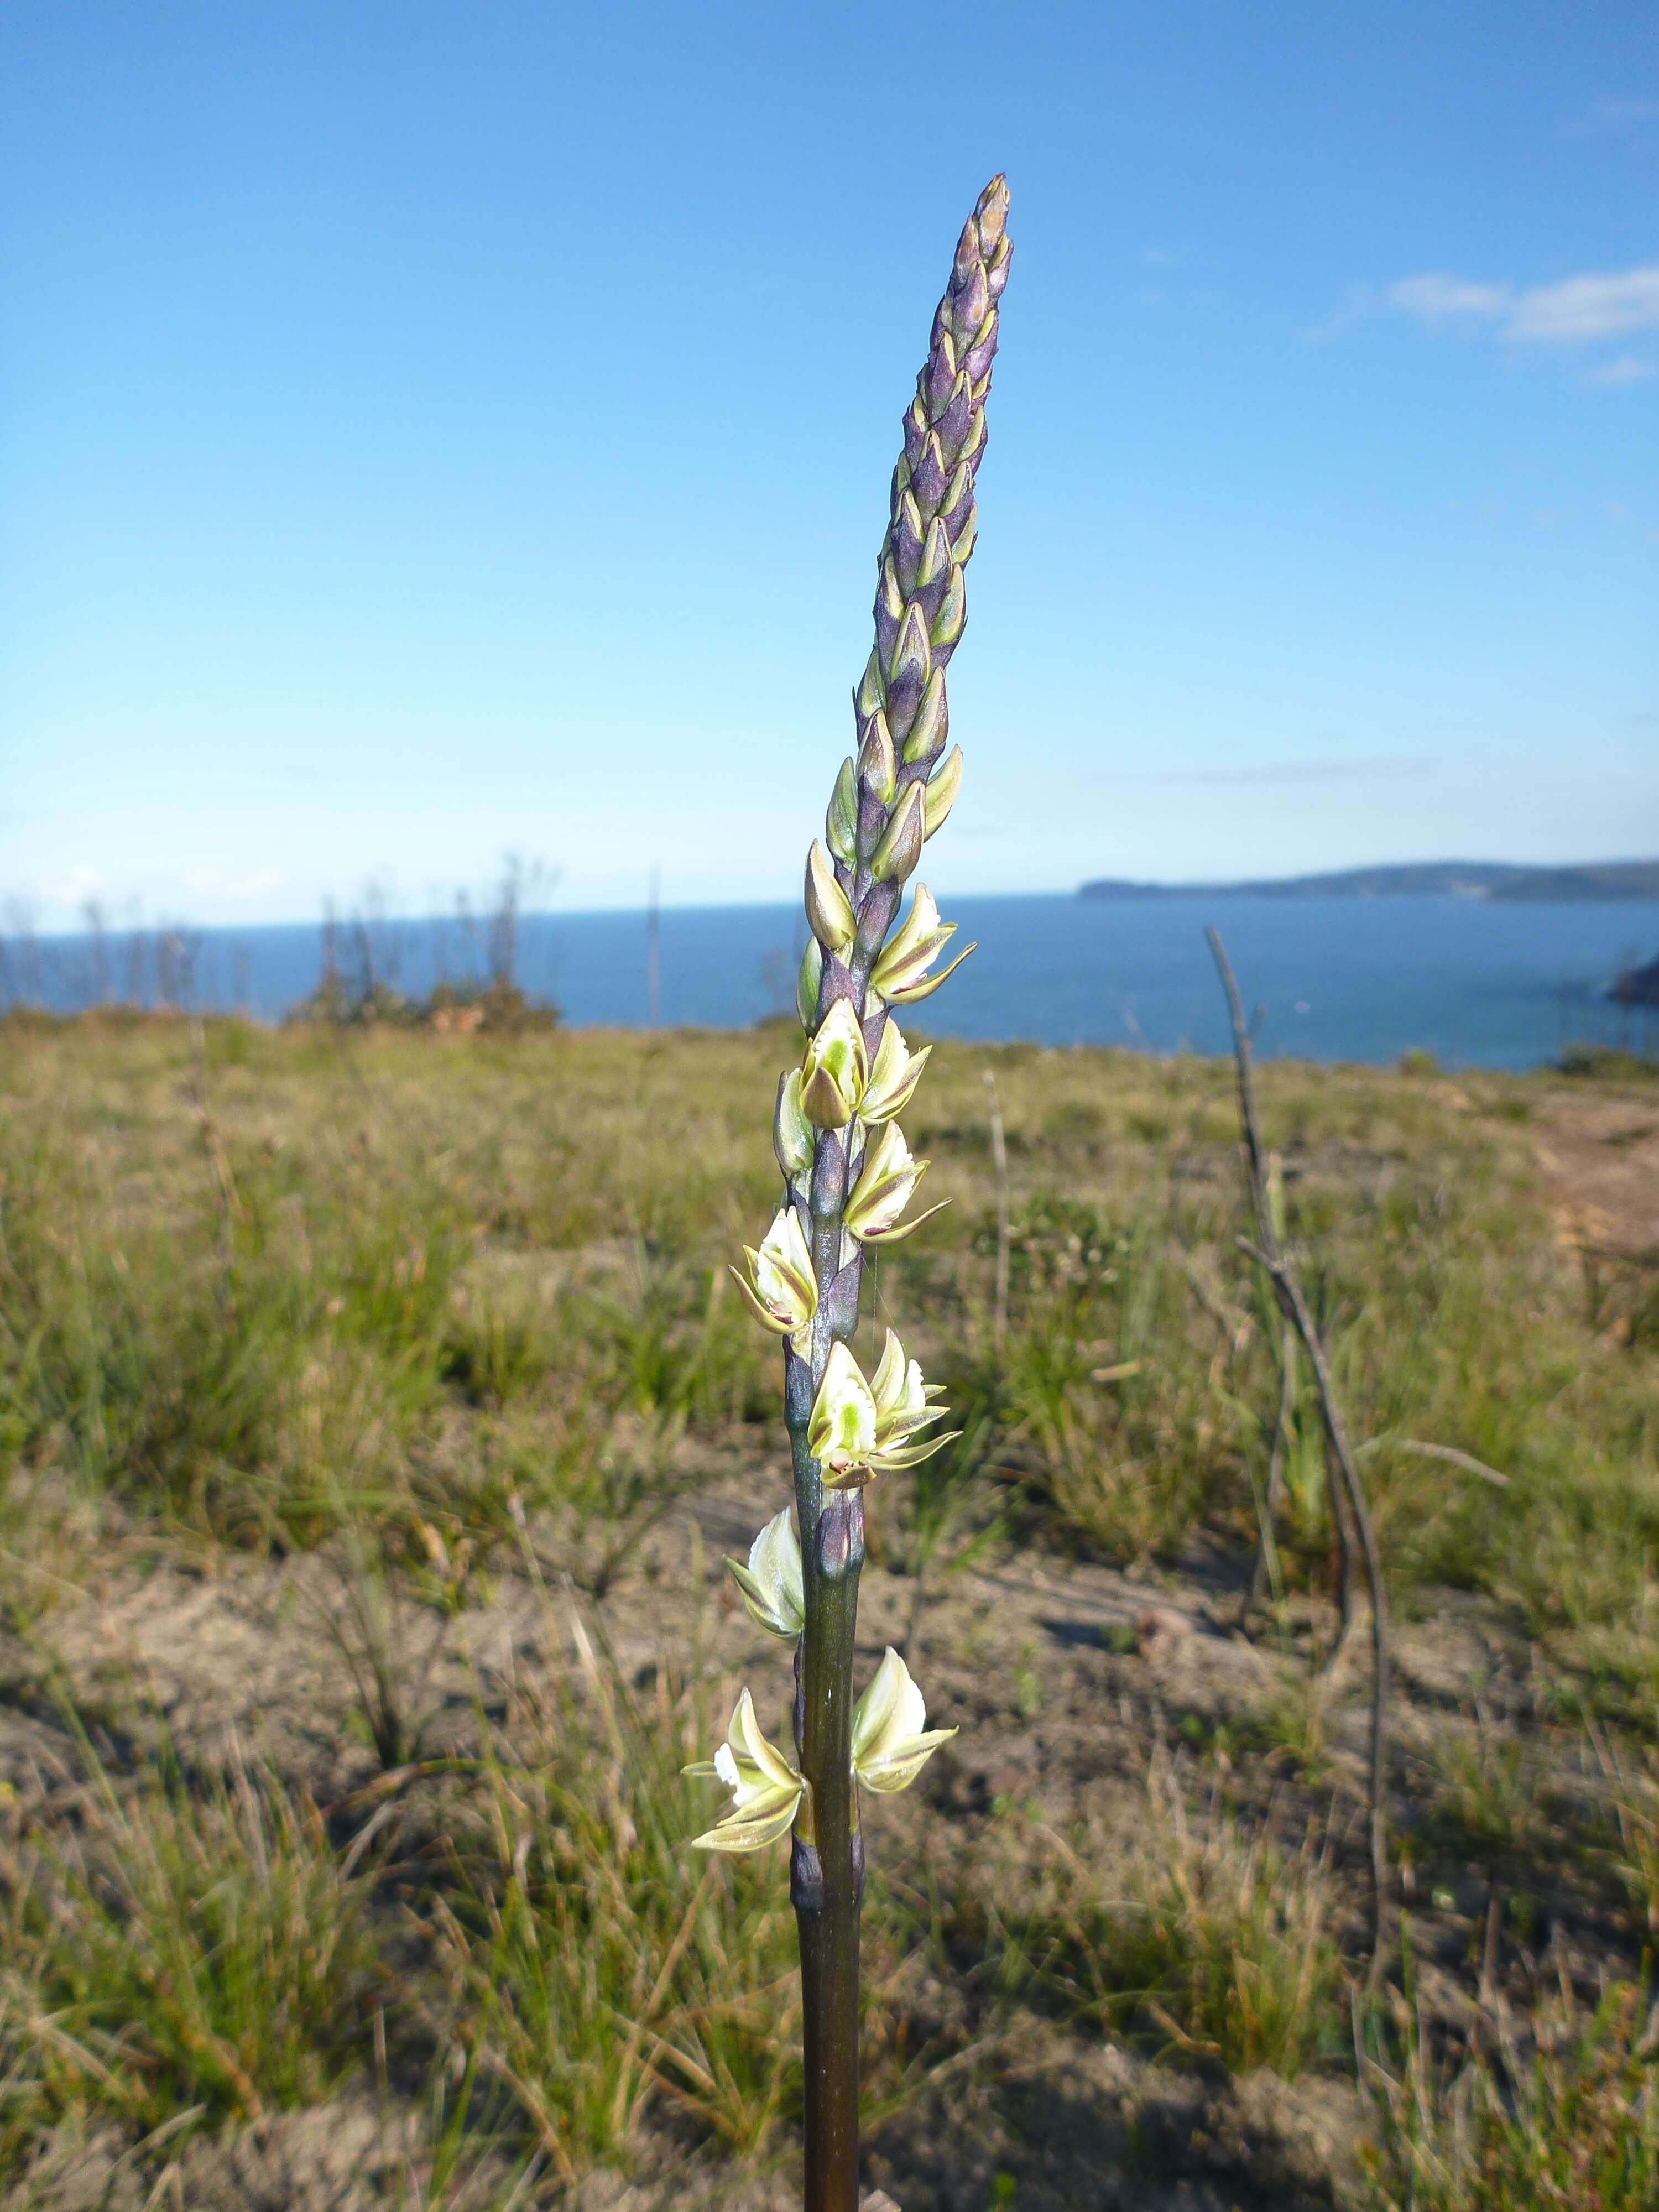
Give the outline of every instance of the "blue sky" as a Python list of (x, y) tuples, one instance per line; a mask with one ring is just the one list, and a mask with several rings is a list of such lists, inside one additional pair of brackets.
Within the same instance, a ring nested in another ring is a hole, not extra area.
[(555, 905), (639, 904), (653, 866), (670, 903), (789, 896), (848, 734), (896, 434), (958, 226), (988, 174), (1008, 171), (1016, 246), (951, 720), (969, 759), (963, 797), (928, 872), (941, 891), (1066, 888), (1091, 873), (1210, 878), (1442, 855), (1561, 859), (1659, 852), (1659, 9), (1640, 3), (1158, 0), (1108, 7), (672, 6), (12, 0), (0, 23), (0, 893), (61, 927), (83, 902), (210, 922), (306, 917), (373, 883), (408, 911), (485, 881), (510, 848), (558, 869)]

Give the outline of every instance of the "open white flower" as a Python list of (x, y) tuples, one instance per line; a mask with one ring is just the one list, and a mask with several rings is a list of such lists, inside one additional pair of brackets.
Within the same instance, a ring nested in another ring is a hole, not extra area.
[(876, 1406), (869, 1386), (847, 1345), (837, 1340), (832, 1346), (814, 1403), (808, 1428), (808, 1449), (820, 1464), (823, 1483), (830, 1488), (860, 1487), (869, 1479), (870, 1461), (877, 1442)]
[(868, 1126), (891, 1121), (910, 1101), (933, 1048), (930, 1046), (910, 1053), (896, 1022), (889, 1018), (884, 1027), (867, 1083), (858, 1105), (859, 1119)]
[(890, 1330), (873, 1380), (867, 1381), (845, 1344), (834, 1344), (809, 1424), (809, 1449), (819, 1462), (824, 1487), (836, 1491), (866, 1487), (876, 1474), (916, 1466), (960, 1432), (922, 1439), (918, 1433), (942, 1417), (932, 1401), (942, 1395), (936, 1387), (925, 1385), (918, 1363), (906, 1359), (900, 1340)]
[(853, 1119), (867, 1082), (869, 1069), (867, 1051), (858, 1017), (849, 999), (836, 999), (806, 1046), (801, 1073), (800, 1108), (809, 1121), (821, 1128), (841, 1128)]
[(940, 923), (937, 906), (925, 884), (918, 884), (907, 919), (879, 954), (870, 978), (870, 989), (875, 998), (866, 997), (866, 1014), (876, 1012), (878, 1004), (908, 1004), (925, 999), (942, 985), (975, 948), (971, 944), (937, 976), (929, 972), (957, 926)]
[(759, 1249), (744, 1247), (749, 1272), (747, 1278), (735, 1267), (730, 1270), (756, 1318), (771, 1333), (788, 1337), (799, 1357), (806, 1358), (817, 1299), (817, 1283), (810, 1249), (795, 1210), (789, 1206), (779, 1211)]
[(792, 1643), (802, 1634), (805, 1625), (803, 1567), (799, 1541), (787, 1507), (762, 1528), (750, 1548), (747, 1567), (729, 1557), (726, 1563), (742, 1595), (750, 1616), (763, 1630)]
[(763, 1848), (781, 1837), (793, 1825), (807, 1786), (790, 1760), (765, 1738), (756, 1720), (750, 1690), (744, 1687), (733, 1711), (726, 1741), (719, 1747), (712, 1761), (698, 1763), (684, 1770), (690, 1777), (720, 1779), (732, 1794), (732, 1807), (715, 1826), (694, 1839), (692, 1847), (733, 1853)]
[(929, 1162), (914, 1158), (898, 1124), (888, 1121), (866, 1150), (857, 1182), (846, 1204), (842, 1224), (846, 1233), (865, 1245), (900, 1242), (949, 1202), (945, 1200), (905, 1223), (899, 1220)]
[(880, 1794), (892, 1794), (908, 1787), (933, 1753), (957, 1732), (956, 1729), (926, 1730), (926, 1708), (922, 1695), (897, 1651), (889, 1646), (877, 1674), (855, 1707), (852, 1729), (852, 1765), (860, 1783)]
[(895, 1471), (921, 1463), (961, 1432), (953, 1431), (919, 1440), (919, 1431), (942, 1419), (942, 1409), (931, 1402), (943, 1395), (941, 1387), (925, 1384), (918, 1362), (906, 1358), (900, 1339), (890, 1329), (887, 1334), (884, 1352), (870, 1385), (876, 1408), (876, 1446), (870, 1461), (874, 1471)]

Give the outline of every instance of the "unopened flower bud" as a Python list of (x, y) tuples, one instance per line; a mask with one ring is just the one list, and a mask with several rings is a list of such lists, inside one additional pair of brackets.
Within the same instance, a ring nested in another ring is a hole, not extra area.
[(868, 1058), (861, 1029), (849, 1000), (836, 999), (815, 1033), (808, 1040), (801, 1072), (800, 1106), (805, 1116), (820, 1128), (842, 1127), (852, 1120), (868, 1079)]
[(860, 750), (859, 765), (860, 775), (884, 807), (891, 805), (896, 792), (896, 766), (895, 752), (884, 712), (878, 711), (872, 718)]
[(824, 951), (815, 937), (809, 937), (798, 974), (796, 989), (796, 1008), (802, 1028), (809, 1032), (817, 1022), (818, 997), (823, 968)]
[(924, 837), (931, 837), (948, 817), (959, 791), (963, 765), (960, 746), (953, 746), (930, 781), (924, 787)]
[(942, 748), (948, 729), (948, 709), (945, 669), (941, 666), (933, 670), (904, 743), (904, 758), (907, 763), (929, 760)]
[(843, 955), (853, 944), (856, 926), (850, 902), (836, 877), (832, 862), (822, 842), (816, 840), (810, 850), (806, 866), (805, 899), (806, 915), (814, 936), (827, 952)]
[(826, 816), (826, 841), (833, 855), (850, 866), (855, 862), (857, 853), (858, 795), (856, 770), (851, 757), (844, 760), (836, 782)]
[(793, 1188), (805, 1197), (809, 1186), (816, 1152), (817, 1131), (805, 1115), (801, 1104), (802, 1074), (799, 1067), (791, 1069), (781, 1079), (775, 1115), (774, 1133), (775, 1152), (783, 1175)]
[(726, 1562), (752, 1620), (769, 1633), (791, 1643), (798, 1638), (805, 1626), (802, 1554), (787, 1507), (761, 1529), (751, 1546), (747, 1565), (728, 1558)]
[(912, 783), (905, 787), (871, 859), (871, 875), (876, 881), (905, 880), (914, 870), (920, 857), (924, 835), (924, 803), (921, 785)]

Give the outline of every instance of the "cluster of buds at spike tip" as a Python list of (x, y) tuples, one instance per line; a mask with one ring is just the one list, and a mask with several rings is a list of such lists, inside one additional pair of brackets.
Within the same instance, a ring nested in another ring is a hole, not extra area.
[(919, 1465), (960, 1432), (953, 1431), (926, 1438), (920, 1433), (943, 1417), (934, 1401), (942, 1394), (937, 1386), (925, 1385), (918, 1363), (906, 1358), (898, 1337), (889, 1330), (883, 1356), (872, 1377), (867, 1380), (845, 1344), (834, 1344), (812, 1406), (808, 1441), (827, 1489), (850, 1490), (865, 1487), (877, 1474)]
[[(798, 1841), (812, 1843), (811, 1789), (791, 1759), (765, 1737), (756, 1718), (750, 1693), (746, 1687), (740, 1694), (724, 1741), (713, 1759), (684, 1769), (689, 1777), (720, 1780), (731, 1794), (732, 1806), (715, 1826), (695, 1839), (694, 1847), (730, 1853), (763, 1849), (793, 1826)], [(927, 1730), (925, 1701), (900, 1655), (890, 1646), (853, 1713), (850, 1769), (860, 1784), (879, 1794), (893, 1794), (911, 1785), (934, 1750), (957, 1733), (955, 1729)]]

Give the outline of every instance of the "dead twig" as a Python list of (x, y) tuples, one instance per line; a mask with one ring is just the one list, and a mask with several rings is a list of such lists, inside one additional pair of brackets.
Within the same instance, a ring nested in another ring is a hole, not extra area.
[(1496, 1487), (1510, 1487), (1510, 1477), (1461, 1449), (1431, 1442), (1389, 1437), (1376, 1437), (1357, 1447), (1357, 1456), (1389, 1448), (1408, 1455), (1439, 1461), (1462, 1469)]
[[(1283, 1318), (1295, 1331), (1314, 1375), (1325, 1432), (1334, 1522), (1340, 1528), (1345, 1504), (1365, 1572), (1370, 1604), (1373, 1680), (1371, 1698), (1368, 1820), (1371, 1883), (1372, 1978), (1382, 1973), (1387, 1939), (1388, 1868), (1383, 1808), (1389, 1657), (1388, 1613), (1380, 1558), (1365, 1491), (1347, 1437), (1325, 1352), (1294, 1268), (1282, 1246), (1273, 1216), (1251, 1077), (1249, 1037), (1236, 981), (1219, 934), (1212, 927), (1206, 933), (1227, 1000), (1232, 1030), (1252, 1203), (1261, 1243), (1239, 1237), (1237, 1243), (1267, 1274)], [(1352, 1559), (1346, 1529), (1341, 1529), (1345, 1554)]]
[(989, 1123), (995, 1182), (997, 1239), (994, 1281), (994, 1346), (999, 1358), (1003, 1352), (1006, 1332), (1009, 1290), (1010, 1250), (1010, 1195), (1006, 1138), (994, 1072), (988, 1067), (982, 1073), (988, 1095)]

